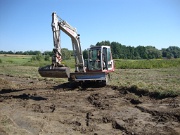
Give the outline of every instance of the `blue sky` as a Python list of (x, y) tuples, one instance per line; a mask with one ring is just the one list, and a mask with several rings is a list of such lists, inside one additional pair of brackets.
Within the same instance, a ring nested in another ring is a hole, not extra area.
[[(72, 26), (76, 28), (81, 37), (81, 45), (83, 50), (89, 48), (89, 46), (105, 40), (118, 42), (124, 45), (136, 47), (140, 45), (147, 46), (149, 45), (154, 46), (158, 49), (165, 48), (172, 46), (176, 46), (180, 47), (180, 0), (0, 0), (0, 50), (9, 51), (26, 51), (30, 50), (49, 51), (53, 50), (53, 41), (51, 27), (51, 14), (55, 11), (62, 19), (66, 21)], [(61, 31), (61, 44), (62, 48), (67, 48), (72, 50), (71, 39)]]

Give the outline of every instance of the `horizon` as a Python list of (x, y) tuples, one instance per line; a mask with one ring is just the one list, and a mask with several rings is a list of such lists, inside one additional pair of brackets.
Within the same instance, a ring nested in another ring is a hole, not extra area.
[[(8, 50), (8, 51), (0, 50), (0, 52), (13, 52), (13, 53), (16, 53), (16, 52), (23, 52), (24, 53), (24, 52), (33, 51), (34, 53), (35, 51), (40, 51), (41, 53), (44, 53), (44, 52), (49, 52), (54, 50), (45, 50), (43, 52), (39, 50), (25, 50), (26, 51), (18, 50), (16, 51), (15, 50), (13, 51), (13, 50)], [(156, 48), (155, 46), (151, 46), (151, 47), (154, 47), (158, 50), (160, 51), (164, 49), (166, 49), (170, 47), (178, 47), (179, 49), (180, 47), (177, 46), (170, 46), (166, 48), (161, 48), (161, 49)], [(138, 46), (135, 47), (134, 46), (127, 46), (127, 45), (123, 45), (123, 46), (126, 46), (126, 47), (134, 47), (134, 48), (137, 48)], [(61, 49), (68, 49), (69, 51), (74, 51), (67, 48), (61, 48)], [(148, 46), (139, 45), (139, 46), (148, 47)], [(81, 51), (87, 50), (87, 49), (85, 49)], [(114, 40), (113, 42), (115, 42)], [(110, 43), (111, 43), (111, 42)], [(121, 44), (122, 45), (122, 44)]]

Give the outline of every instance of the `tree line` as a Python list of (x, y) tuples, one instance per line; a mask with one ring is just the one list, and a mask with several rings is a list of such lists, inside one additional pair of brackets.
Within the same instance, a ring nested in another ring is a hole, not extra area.
[[(112, 53), (113, 59), (149, 59), (168, 58), (168, 59), (175, 58), (180, 58), (180, 48), (176, 46), (171, 46), (167, 48), (163, 48), (160, 50), (159, 50), (153, 46), (142, 46), (140, 45), (136, 47), (128, 46), (120, 44), (122, 43), (106, 41), (100, 41), (102, 42), (97, 42), (95, 46), (103, 46), (101, 45), (111, 46)], [(32, 51), (24, 51), (26, 52), (20, 51), (15, 52), (9, 51), (0, 51), (0, 54), (9, 54), (28, 55), (38, 55), (40, 54), (45, 56), (45, 55), (50, 57), (53, 55), (53, 51), (45, 51), (42, 53), (39, 51), (34, 51), (30, 50)], [(64, 60), (70, 59), (73, 55), (73, 51), (65, 48), (62, 48), (62, 55)], [(87, 59), (87, 55), (88, 53), (86, 49), (83, 51), (83, 55), (85, 59)]]
[[(48, 59), (48, 58), (54, 55), (53, 51), (44, 51), (43, 53), (39, 51), (35, 51), (29, 50), (31, 51), (23, 51), (25, 52), (21, 51), (14, 52), (10, 51), (0, 51), (0, 54), (8, 54), (23, 55), (31, 55), (35, 56), (31, 58), (34, 60), (39, 60), (43, 58), (43, 55), (46, 59), (47, 61)], [(71, 50), (66, 49), (68, 48), (62, 48), (62, 59), (66, 60), (71, 58), (72, 54), (73, 56), (73, 51)]]
[(11, 51), (0, 51), (0, 54), (11, 54), (24, 55), (36, 55), (42, 52), (38, 51), (35, 51), (29, 50), (31, 51), (23, 51), (25, 52), (21, 51), (15, 51), (17, 52), (13, 51), (15, 52)]
[(104, 45), (111, 46), (112, 54), (113, 58), (116, 59), (151, 59), (166, 58), (170, 59), (171, 58), (180, 58), (180, 48), (176, 46), (171, 46), (167, 48), (162, 48), (164, 49), (159, 50), (153, 46), (140, 46), (140, 45), (136, 47), (129, 46), (123, 45), (117, 42), (101, 41), (103, 42), (97, 42), (96, 46), (100, 46)]

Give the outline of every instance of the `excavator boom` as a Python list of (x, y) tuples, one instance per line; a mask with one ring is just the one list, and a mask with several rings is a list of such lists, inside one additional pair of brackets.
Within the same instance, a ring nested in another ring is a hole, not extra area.
[(69, 78), (70, 74), (70, 68), (68, 67), (64, 67), (66, 66), (61, 63), (62, 59), (62, 57), (60, 41), (60, 31), (62, 31), (70, 37), (72, 41), (72, 45), (74, 53), (75, 59), (75, 72), (86, 72), (85, 69), (84, 61), (81, 49), (80, 42), (80, 38), (78, 33), (77, 35), (77, 30), (71, 26), (65, 21), (63, 20), (59, 17), (57, 15), (54, 11), (52, 14), (52, 22), (51, 24), (53, 35), (54, 50), (53, 48), (54, 55), (52, 57), (52, 64), (44, 67), (39, 68), (39, 73), (42, 77), (61, 78)]

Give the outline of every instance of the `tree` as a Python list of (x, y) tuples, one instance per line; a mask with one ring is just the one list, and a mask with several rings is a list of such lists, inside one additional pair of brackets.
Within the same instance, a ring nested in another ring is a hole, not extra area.
[(22, 55), (23, 55), (23, 51), (19, 51), (15, 52), (15, 54)]
[(97, 42), (96, 46), (104, 46), (102, 45), (106, 46), (110, 46), (111, 45), (110, 41), (100, 41), (102, 42)]
[(54, 54), (54, 52), (52, 51), (44, 51), (43, 55), (48, 55), (52, 57)]
[(162, 49), (162, 55), (163, 57), (172, 58), (180, 58), (180, 48), (175, 46), (171, 46), (166, 49), (164, 49), (166, 48)]
[(43, 56), (40, 52), (39, 54), (33, 55), (31, 59), (31, 61), (39, 61), (43, 60), (44, 57)]
[(155, 59), (160, 58), (162, 57), (162, 55), (161, 51), (159, 51), (159, 50), (152, 46), (147, 46), (146, 49), (147, 54), (148, 58), (148, 59), (152, 59), (157, 58)]
[(148, 58), (146, 50), (147, 49), (143, 46), (138, 46), (137, 49), (137, 51), (141, 59), (147, 59)]
[(112, 55), (114, 59), (119, 59), (120, 57), (121, 51), (120, 53), (121, 49), (119, 48), (121, 48), (120, 44), (116, 42), (112, 42), (110, 46), (111, 46)]
[(62, 58), (63, 60), (67, 60), (71, 58), (71, 53), (67, 48), (63, 48), (61, 49), (62, 53)]
[(83, 57), (84, 59), (88, 59), (88, 51), (85, 49), (83, 52)]
[(11, 51), (8, 51), (7, 54), (15, 54)]

